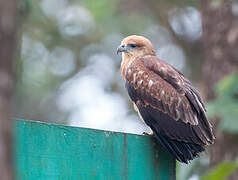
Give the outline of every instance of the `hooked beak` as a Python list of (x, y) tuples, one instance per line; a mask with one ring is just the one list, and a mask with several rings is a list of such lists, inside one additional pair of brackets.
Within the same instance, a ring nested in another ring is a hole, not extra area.
[(117, 54), (121, 52), (126, 52), (127, 50), (127, 46), (123, 44), (121, 45), (117, 48)]

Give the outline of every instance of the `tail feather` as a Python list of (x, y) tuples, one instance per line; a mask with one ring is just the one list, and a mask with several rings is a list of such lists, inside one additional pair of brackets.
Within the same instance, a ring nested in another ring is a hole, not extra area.
[(197, 157), (198, 157), (200, 152), (204, 151), (204, 148), (201, 146), (197, 144), (181, 142), (179, 141), (173, 140), (169, 138), (164, 135), (158, 134), (156, 134), (156, 138), (163, 147), (165, 148), (179, 161), (187, 164), (189, 161)]

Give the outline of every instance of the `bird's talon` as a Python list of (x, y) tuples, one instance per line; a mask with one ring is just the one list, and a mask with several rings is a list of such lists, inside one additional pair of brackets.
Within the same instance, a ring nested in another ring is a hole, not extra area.
[(154, 135), (153, 132), (147, 133), (148, 132), (144, 132), (141, 134), (149, 136), (153, 136)]

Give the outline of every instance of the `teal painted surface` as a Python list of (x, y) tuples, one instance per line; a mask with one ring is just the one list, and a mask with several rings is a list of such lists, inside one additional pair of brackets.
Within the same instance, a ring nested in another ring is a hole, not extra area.
[(154, 180), (152, 179), (166, 180), (175, 179), (175, 160), (167, 153), (153, 142), (153, 138), (149, 137), (130, 134), (110, 132), (106, 131), (88, 129), (57, 125), (28, 121), (17, 120), (15, 129), (16, 141), (16, 179), (25, 180), (92, 180), (135, 180)]

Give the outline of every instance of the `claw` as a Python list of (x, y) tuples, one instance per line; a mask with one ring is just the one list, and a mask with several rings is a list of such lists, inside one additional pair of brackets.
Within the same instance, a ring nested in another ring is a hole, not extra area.
[(142, 133), (143, 135), (152, 136), (154, 135), (153, 131), (149, 132), (151, 133), (145, 132)]

